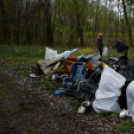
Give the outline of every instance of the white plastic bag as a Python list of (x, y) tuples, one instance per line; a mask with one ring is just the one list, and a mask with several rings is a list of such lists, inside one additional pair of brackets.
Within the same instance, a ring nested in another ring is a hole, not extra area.
[(105, 46), (103, 47), (102, 56), (107, 56), (108, 50), (109, 49)]
[(130, 83), (129, 84), (127, 87), (126, 91), (127, 105), (127, 109), (130, 113), (131, 116), (132, 114), (132, 108), (134, 101), (134, 81), (133, 81)]
[(121, 109), (120, 108), (119, 103), (118, 105), (117, 101), (109, 101), (104, 99), (104, 101), (102, 98), (101, 100), (97, 100), (93, 102), (93, 106), (95, 107), (93, 107), (96, 112), (99, 113), (106, 113), (114, 111), (116, 112), (120, 112)]
[(51, 49), (48, 47), (46, 47), (45, 56), (46, 61), (47, 60), (57, 56), (57, 51), (55, 51)]
[(121, 86), (122, 88), (125, 83), (126, 80), (127, 79), (112, 69), (107, 66), (105, 66), (101, 75), (100, 84), (99, 82), (99, 87), (96, 92), (95, 95), (95, 99), (92, 106), (93, 106), (94, 110), (99, 113), (102, 112), (107, 113), (105, 112), (110, 112), (115, 111), (120, 112), (121, 109), (120, 108), (119, 104), (116, 102), (118, 102), (118, 98), (121, 94)]
[(101, 75), (101, 79), (99, 85), (102, 87), (108, 87), (109, 89), (109, 84), (112, 86), (119, 88), (121, 88), (124, 84), (124, 83), (126, 80), (126, 78), (121, 75), (111, 68), (107, 66), (104, 66), (103, 71)]
[(132, 120), (134, 123), (134, 103), (133, 101), (132, 110)]
[(48, 47), (46, 47), (45, 56), (45, 58), (46, 60), (51, 59), (55, 57), (63, 57), (63, 55), (64, 55), (70, 52), (71, 51), (65, 51), (62, 53), (58, 54), (57, 51), (53, 50)]

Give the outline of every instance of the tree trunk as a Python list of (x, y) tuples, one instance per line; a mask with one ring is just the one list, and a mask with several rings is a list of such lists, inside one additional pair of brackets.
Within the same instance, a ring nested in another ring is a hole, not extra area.
[(40, 32), (41, 34), (40, 23), (41, 25), (40, 21), (40, 17), (41, 13), (40, 10), (41, 10), (39, 6), (42, 1), (40, 0), (38, 0), (38, 40), (37, 41), (39, 45), (41, 43), (40, 39), (41, 41), (41, 35)]
[(77, 21), (77, 36), (80, 37), (80, 45), (83, 46), (84, 45), (83, 34), (83, 26), (81, 18), (79, 14), (76, 15)]
[(126, 8), (125, 2), (126, 1), (122, 0), (123, 7), (125, 19), (126, 19), (127, 28), (129, 39), (129, 44), (132, 46), (133, 41), (132, 32), (131, 26), (129, 21), (128, 18)]
[(46, 4), (46, 10), (45, 11), (46, 17), (45, 21), (46, 19), (46, 44), (49, 45), (53, 45), (53, 37), (51, 25), (51, 6), (50, 1), (52, 0), (45, 0)]
[(19, 45), (19, 21), (15, 21), (17, 20), (18, 10), (17, 11), (18, 7), (16, 0), (12, 1), (15, 3), (13, 3), (14, 5), (14, 12), (13, 13), (15, 14), (13, 14), (15, 22), (14, 20), (13, 25), (13, 29), (14, 31), (13, 38), (14, 36), (13, 41), (12, 43), (14, 43), (18, 45)]
[(7, 16), (4, 8), (3, 1), (4, 0), (0, 0), (0, 4), (1, 14), (0, 12), (1, 16), (1, 20), (2, 18), (1, 22), (1, 26), (2, 24), (1, 29), (1, 37), (0, 38), (1, 38), (0, 42), (3, 43), (8, 43), (7, 40), (7, 39), (10, 40), (10, 34), (9, 29), (9, 25), (7, 20)]
[[(28, 44), (31, 44), (31, 40), (30, 29), (29, 20), (27, 19), (25, 21), (25, 27), (24, 25), (25, 29), (26, 41)], [(28, 10), (29, 12), (30, 2), (27, 0), (26, 1), (26, 7), (25, 14), (27, 14), (27, 18), (29, 17)]]

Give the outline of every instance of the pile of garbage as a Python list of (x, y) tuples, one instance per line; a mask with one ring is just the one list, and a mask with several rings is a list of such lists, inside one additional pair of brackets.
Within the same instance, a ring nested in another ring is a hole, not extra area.
[[(70, 51), (66, 51), (62, 53), (58, 54), (57, 51), (51, 49), (46, 46), (45, 59), (38, 61), (36, 65), (32, 65), (32, 76), (38, 77), (39, 74), (43, 73), (47, 77), (52, 77), (53, 80), (61, 79), (63, 83), (63, 90), (57, 90), (52, 93), (56, 95), (63, 94), (73, 97), (82, 102), (78, 109), (78, 113), (84, 113), (88, 107), (92, 107), (97, 113), (101, 113), (118, 112), (120, 117), (126, 117), (124, 116), (132, 117), (134, 122), (134, 61), (130, 57), (124, 56), (118, 58), (112, 57), (105, 59), (100, 58), (100, 56), (98, 52), (95, 53), (93, 49), (87, 48), (80, 49), (76, 48)], [(106, 51), (102, 53), (104, 56), (108, 54)]]

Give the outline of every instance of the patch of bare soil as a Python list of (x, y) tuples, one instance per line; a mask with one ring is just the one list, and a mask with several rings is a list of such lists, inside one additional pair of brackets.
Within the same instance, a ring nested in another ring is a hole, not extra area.
[[(93, 115), (90, 111), (92, 110), (87, 110), (86, 114), (77, 114), (77, 108), (75, 102), (73, 98), (57, 96), (53, 96), (50, 91), (46, 90), (41, 90), (46, 87), (44, 87), (38, 83), (33, 79), (28, 76), (24, 76), (19, 70), (13, 70), (5, 67), (9, 63), (6, 63), (2, 60), (0, 67), (0, 134), (106, 134), (121, 133), (116, 129), (123, 121), (132, 120), (127, 118), (125, 119), (121, 119), (116, 115), (105, 116)], [(23, 67), (21, 71), (24, 71), (30, 68), (30, 66)], [(133, 133), (133, 129), (132, 127), (125, 133)]]

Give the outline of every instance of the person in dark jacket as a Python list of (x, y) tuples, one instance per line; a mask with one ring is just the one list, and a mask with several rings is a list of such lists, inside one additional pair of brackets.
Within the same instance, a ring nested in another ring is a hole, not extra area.
[(97, 47), (99, 51), (101, 56), (102, 56), (103, 48), (104, 47), (103, 42), (102, 36), (103, 36), (101, 32), (97, 38)]
[(125, 52), (125, 56), (127, 56), (128, 46), (124, 41), (120, 40), (116, 42), (114, 46), (112, 46), (112, 49), (116, 48), (117, 50), (118, 53), (119, 51), (120, 57), (124, 51)]

